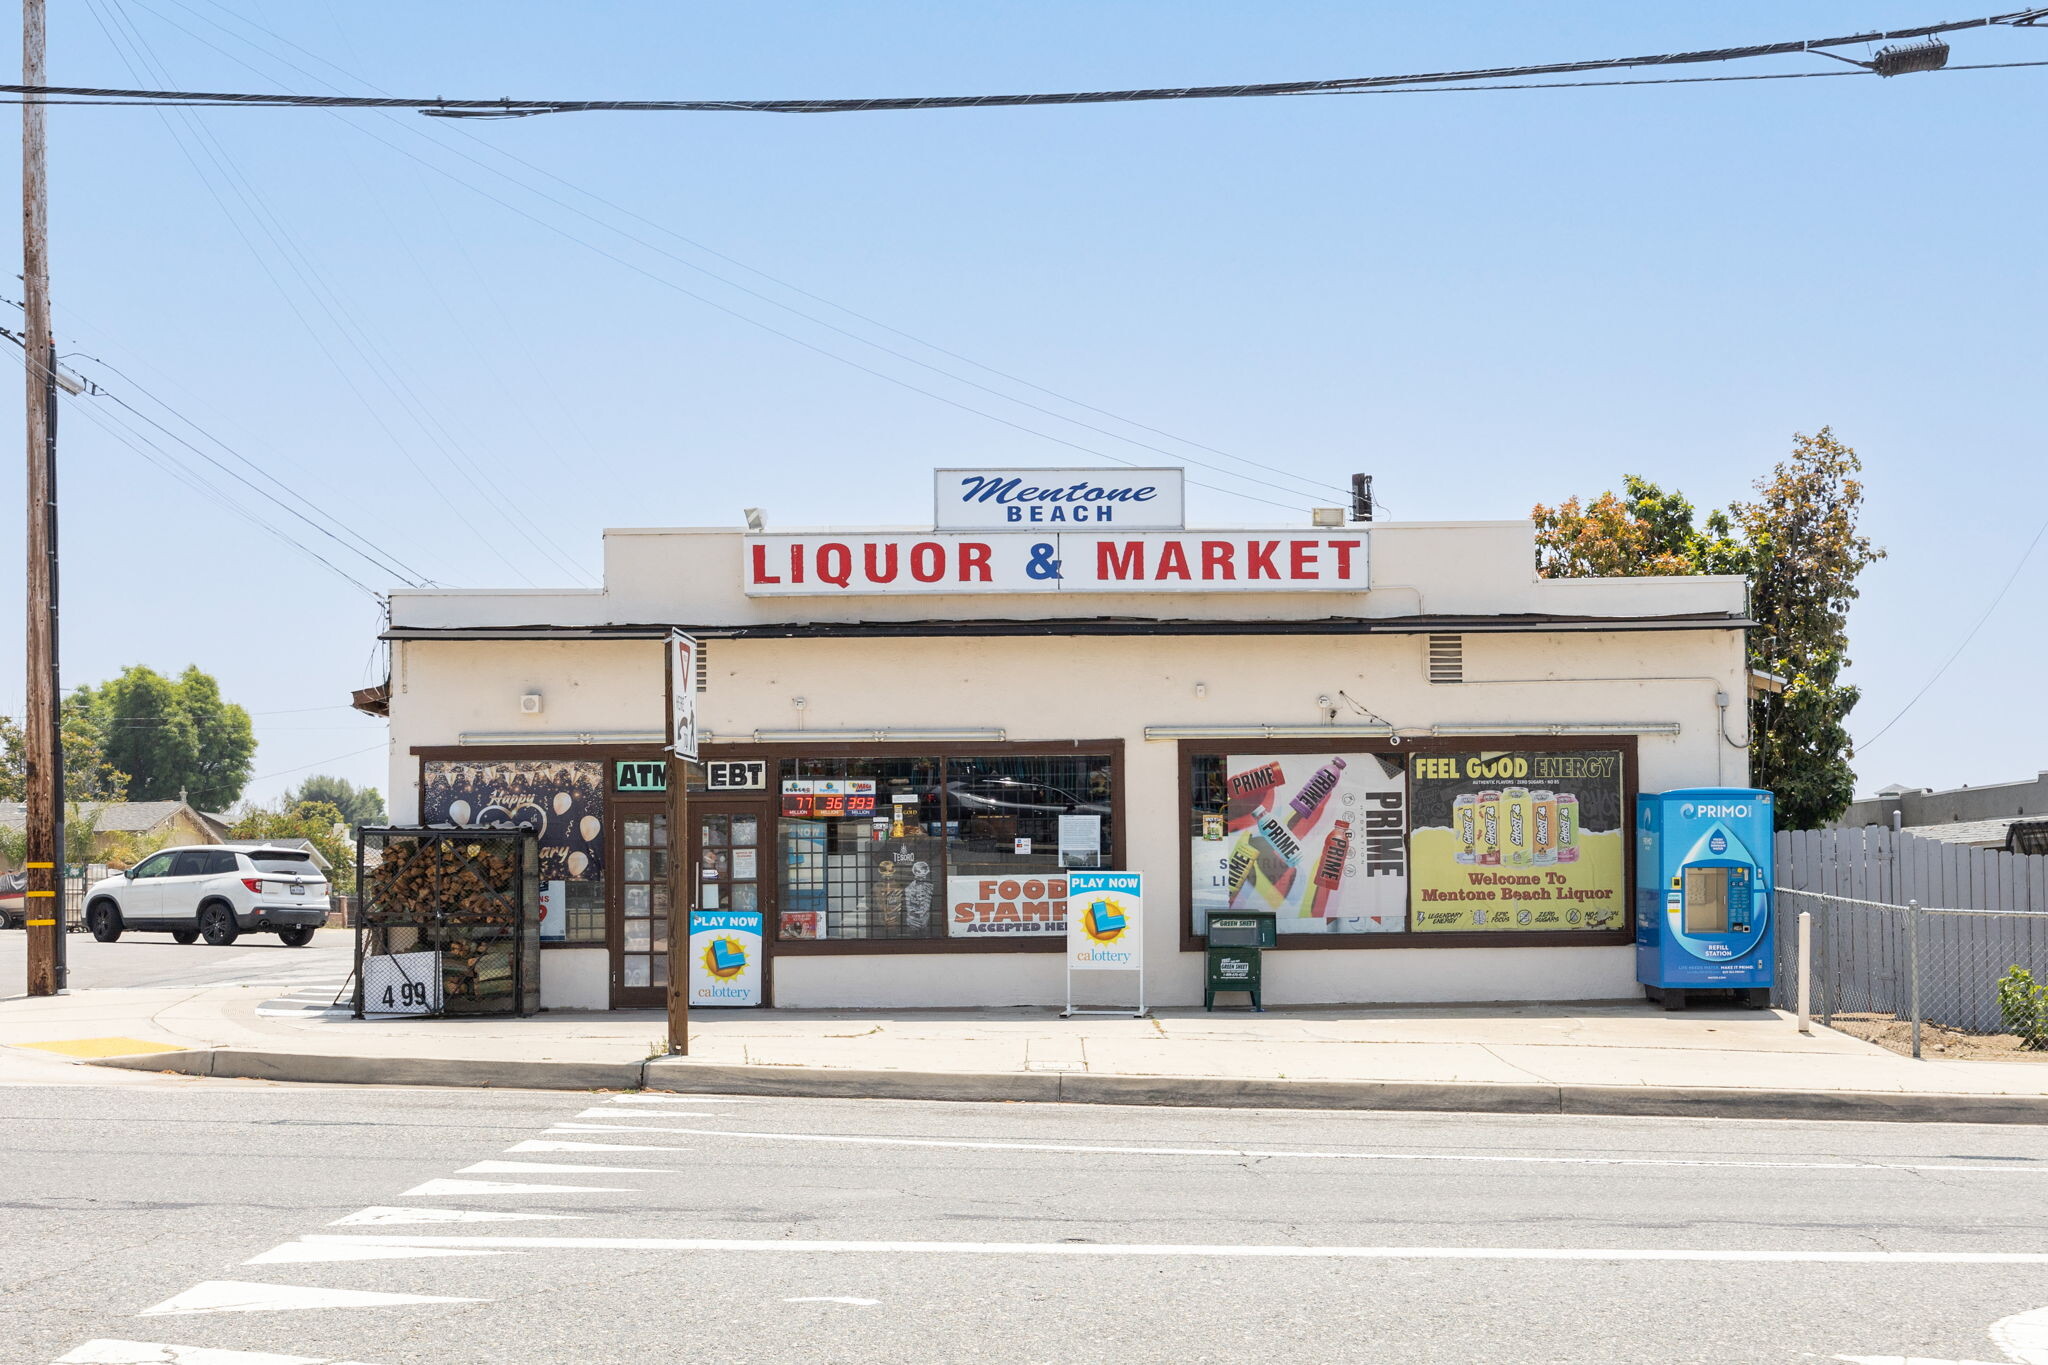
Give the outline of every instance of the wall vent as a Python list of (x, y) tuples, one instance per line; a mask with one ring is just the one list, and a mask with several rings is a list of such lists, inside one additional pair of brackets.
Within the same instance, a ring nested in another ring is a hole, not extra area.
[(1462, 634), (1433, 634), (1428, 637), (1427, 671), (1429, 682), (1433, 684), (1460, 683), (1464, 680)]

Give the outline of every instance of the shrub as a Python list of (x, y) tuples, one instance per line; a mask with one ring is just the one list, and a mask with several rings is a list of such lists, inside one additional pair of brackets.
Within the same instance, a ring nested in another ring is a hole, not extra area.
[(2048, 1050), (2048, 983), (2038, 983), (2031, 972), (2015, 964), (1998, 982), (1996, 998), (2007, 1029), (2021, 1039), (2023, 1049)]

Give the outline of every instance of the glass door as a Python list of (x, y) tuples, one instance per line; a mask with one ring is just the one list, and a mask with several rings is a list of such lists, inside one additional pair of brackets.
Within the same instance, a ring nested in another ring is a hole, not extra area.
[(609, 880), (615, 900), (610, 918), (613, 962), (612, 1000), (613, 1008), (662, 1008), (666, 1005), (668, 939), (672, 909), (669, 858), (669, 819), (666, 802), (615, 802), (611, 867), (617, 871)]
[(762, 889), (767, 872), (762, 841), (765, 806), (690, 798), (694, 838), (687, 885), (691, 901), (688, 996), (691, 1008), (756, 1006), (767, 1003), (765, 937), (766, 911)]

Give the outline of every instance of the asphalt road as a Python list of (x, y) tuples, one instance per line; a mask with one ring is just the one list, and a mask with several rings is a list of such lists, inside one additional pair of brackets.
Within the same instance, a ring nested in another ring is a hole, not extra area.
[[(94, 989), (294, 983), (309, 984), (332, 979), (338, 986), (352, 967), (352, 933), (346, 930), (323, 929), (304, 948), (286, 948), (274, 934), (246, 934), (229, 947), (178, 944), (166, 933), (129, 933), (113, 944), (102, 944), (83, 932), (67, 934), (71, 990), (80, 991)], [(0, 999), (24, 994), (26, 979), (26, 932), (0, 929)]]
[[(2048, 1278), (2048, 1136), (2035, 1128), (1345, 1114), (307, 1088), (165, 1080), (118, 1089), (0, 1087), (0, 1160), (9, 1193), (0, 1222), (0, 1357), (9, 1362), (180, 1360), (166, 1346), (258, 1353), (246, 1365), (615, 1362), (1187, 1362), (1192, 1361), (1765, 1362), (1913, 1356), (1925, 1361), (2048, 1360)], [(424, 1296), (336, 1302), (334, 1294)]]

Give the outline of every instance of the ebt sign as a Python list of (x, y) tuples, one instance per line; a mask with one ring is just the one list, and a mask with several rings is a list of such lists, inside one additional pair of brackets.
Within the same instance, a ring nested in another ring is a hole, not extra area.
[(935, 530), (1023, 529), (1074, 525), (1142, 530), (1180, 529), (1184, 524), (1183, 471), (1176, 468), (1103, 470), (1099, 468), (944, 470), (935, 471)]

